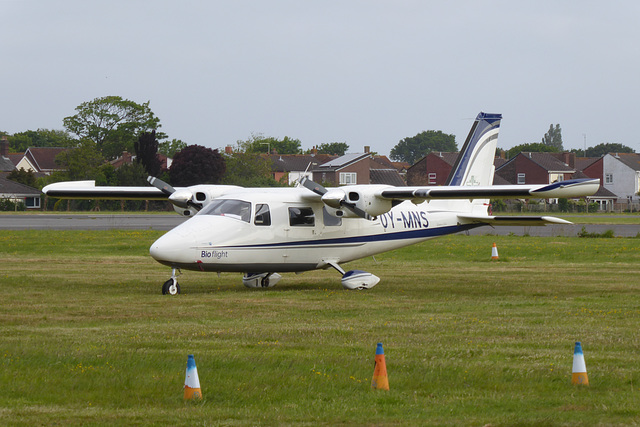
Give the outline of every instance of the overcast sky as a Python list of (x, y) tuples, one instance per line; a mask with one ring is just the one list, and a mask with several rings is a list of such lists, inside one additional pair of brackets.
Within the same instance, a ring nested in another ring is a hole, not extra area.
[(583, 148), (586, 134), (587, 147), (606, 142), (624, 143), (640, 153), (640, 136), (635, 128), (640, 119), (640, 1), (411, 1), (335, 0), (203, 1), (85, 0), (0, 0), (0, 130), (13, 133), (42, 128), (63, 130), (63, 118), (74, 114), (78, 104), (112, 94), (140, 103), (148, 101), (169, 137), (217, 149), (258, 133), (279, 138), (287, 136), (301, 140), (304, 149), (327, 142), (348, 142), (351, 152), (362, 152), (365, 145), (385, 156), (401, 139), (431, 129), (454, 134), (460, 148), (478, 111), (504, 114), (498, 146), (508, 148), (522, 143), (539, 142), (552, 123), (561, 125), (565, 149)]

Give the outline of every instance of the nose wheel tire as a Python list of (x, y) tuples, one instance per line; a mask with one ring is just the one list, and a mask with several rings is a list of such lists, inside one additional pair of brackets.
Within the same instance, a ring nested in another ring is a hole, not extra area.
[(180, 286), (175, 278), (171, 278), (164, 283), (162, 287), (162, 294), (165, 295), (175, 295), (180, 294)]

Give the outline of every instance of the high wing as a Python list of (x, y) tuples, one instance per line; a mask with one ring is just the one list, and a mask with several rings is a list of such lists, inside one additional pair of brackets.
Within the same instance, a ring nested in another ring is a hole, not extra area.
[[(342, 211), (341, 216), (355, 216), (367, 219), (372, 219), (389, 211), (401, 202), (409, 200), (416, 204), (438, 200), (442, 202), (460, 200), (467, 200), (473, 202), (475, 206), (482, 206), (482, 200), (497, 199), (528, 199), (567, 198), (587, 196), (595, 193), (599, 187), (599, 179), (574, 179), (546, 185), (467, 186), (399, 187), (395, 187), (379, 185), (354, 185), (327, 189), (309, 180), (302, 179), (301, 185), (320, 195), (322, 200), (328, 208)], [(459, 217), (477, 222), (482, 218), (484, 223), (511, 225), (499, 217), (492, 219), (485, 215), (473, 216), (479, 211), (470, 206), (468, 212), (459, 212)], [(449, 207), (445, 204), (440, 204), (443, 210), (456, 211), (460, 206), (453, 206)], [(534, 217), (530, 219), (522, 219), (533, 225), (533, 218), (537, 218), (540, 223), (540, 217)], [(551, 221), (541, 221), (545, 223)]]
[(167, 200), (169, 196), (158, 188), (149, 186), (142, 187), (134, 186), (96, 186), (94, 181), (70, 181), (50, 184), (43, 188), (43, 193), (51, 197), (63, 199), (94, 199), (117, 200)]
[(445, 199), (499, 199), (538, 198), (542, 199), (555, 198), (565, 198), (580, 197), (593, 194), (599, 189), (600, 179), (590, 179), (574, 179), (546, 185), (512, 185), (490, 186), (449, 186), (427, 187), (415, 187), (397, 188), (382, 190), (378, 196), (384, 199), (420, 201), (424, 200)]
[(148, 177), (148, 181), (153, 186), (96, 186), (94, 181), (80, 181), (60, 182), (47, 185), (42, 190), (47, 196), (64, 199), (119, 200), (167, 200), (173, 204), (176, 211), (182, 215), (187, 216), (193, 215), (209, 202), (218, 197), (231, 192), (237, 191), (243, 187), (224, 185), (198, 185), (187, 187), (174, 187), (155, 177)]

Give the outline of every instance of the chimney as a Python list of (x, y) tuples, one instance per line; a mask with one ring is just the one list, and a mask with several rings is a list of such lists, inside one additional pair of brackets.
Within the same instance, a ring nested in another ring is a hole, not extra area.
[(365, 153), (369, 153), (370, 151), (370, 146), (364, 146), (364, 151)]
[(233, 154), (233, 147), (229, 145), (228, 144), (225, 148), (225, 154), (228, 154), (229, 155)]
[(575, 153), (565, 152), (563, 152), (563, 162), (572, 168), (575, 168)]
[(9, 156), (8, 155), (8, 143), (7, 136), (5, 135), (1, 137), (0, 144), (0, 156), (5, 157)]

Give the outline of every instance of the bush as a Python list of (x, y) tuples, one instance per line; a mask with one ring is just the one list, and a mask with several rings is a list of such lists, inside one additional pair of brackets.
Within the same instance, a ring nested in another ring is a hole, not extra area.
[(15, 202), (9, 199), (5, 198), (1, 199), (0, 200), (0, 211), (25, 211), (26, 209), (24, 202), (18, 201), (20, 202)]

